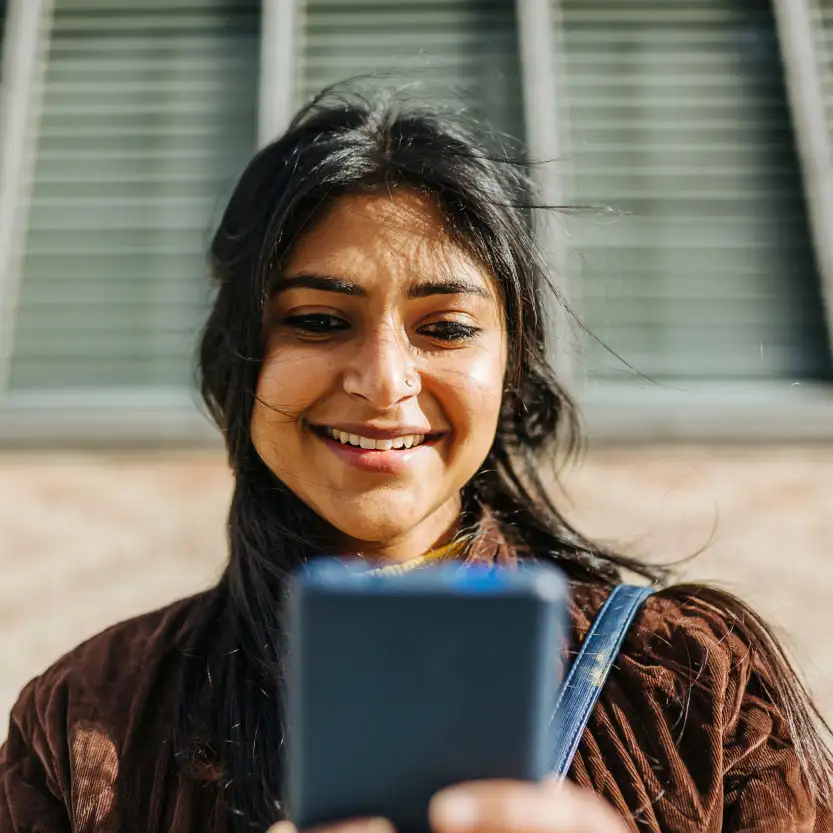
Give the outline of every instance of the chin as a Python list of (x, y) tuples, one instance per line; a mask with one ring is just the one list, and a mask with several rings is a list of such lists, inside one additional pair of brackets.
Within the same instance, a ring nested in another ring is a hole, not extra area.
[(407, 535), (423, 518), (416, 517), (412, 519), (405, 517), (400, 513), (366, 515), (361, 513), (348, 512), (341, 515), (337, 520), (329, 520), (332, 524), (348, 537), (353, 540), (382, 545)]
[(389, 496), (367, 497), (361, 498), (355, 497), (329, 505), (325, 510), (319, 509), (319, 513), (333, 526), (349, 538), (358, 541), (382, 545), (406, 536), (437, 509), (433, 504), (420, 506), (413, 500), (391, 500)]

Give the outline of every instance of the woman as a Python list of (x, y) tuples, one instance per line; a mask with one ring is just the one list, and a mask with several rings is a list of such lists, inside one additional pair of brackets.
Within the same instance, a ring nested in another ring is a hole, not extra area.
[[(625, 567), (659, 581), (656, 570), (592, 546), (559, 515), (544, 487), (539, 467), (574, 424), (572, 407), (545, 364), (543, 298), (546, 271), (527, 228), (529, 194), (521, 168), (486, 153), (466, 131), (440, 115), (326, 97), (300, 113), (284, 136), (260, 152), (244, 172), (210, 249), (218, 296), (203, 335), (199, 357), (204, 399), (224, 435), (236, 482), (229, 518), (230, 562), (219, 584), (208, 592), (115, 627), (80, 646), (23, 689), (0, 761), (0, 831), (261, 831), (282, 818), (280, 759), (281, 606), (287, 572), (319, 553), (355, 554), (409, 570), (440, 556), (505, 565), (531, 557), (559, 564), (573, 582), (573, 649)], [(663, 589), (647, 602), (631, 630), (582, 741), (569, 786), (502, 784), (461, 785), (435, 798), (431, 818), (438, 833), (622, 831), (831, 831), (830, 756), (814, 724), (814, 710), (765, 625), (735, 599), (703, 587)], [(364, 833), (389, 829), (384, 820), (345, 820), (340, 830)]]

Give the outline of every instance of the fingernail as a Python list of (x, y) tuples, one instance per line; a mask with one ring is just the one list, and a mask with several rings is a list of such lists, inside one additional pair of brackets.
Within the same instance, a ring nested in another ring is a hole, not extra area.
[(293, 823), (289, 821), (282, 821), (276, 823), (268, 829), (267, 833), (297, 833)]
[(388, 820), (384, 818), (370, 818), (363, 827), (365, 833), (395, 833), (395, 829), (392, 823)]
[(462, 830), (474, 828), (478, 824), (479, 808), (476, 799), (467, 793), (452, 789), (440, 792), (432, 799), (429, 811), (432, 827), (451, 828)]
[[(381, 817), (372, 817), (370, 818), (355, 818), (321, 826), (303, 831), (303, 833), (396, 833), (394, 826), (389, 820)], [(293, 827), (289, 829), (282, 828), (276, 833), (297, 833)], [(271, 829), (267, 833), (274, 833)]]

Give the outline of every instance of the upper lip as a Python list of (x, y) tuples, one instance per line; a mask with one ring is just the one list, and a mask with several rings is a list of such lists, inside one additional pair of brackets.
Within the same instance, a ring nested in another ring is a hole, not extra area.
[(394, 439), (399, 437), (415, 435), (434, 435), (443, 433), (424, 426), (401, 425), (385, 427), (368, 424), (344, 423), (310, 423), (315, 428), (332, 428), (347, 433), (372, 439)]

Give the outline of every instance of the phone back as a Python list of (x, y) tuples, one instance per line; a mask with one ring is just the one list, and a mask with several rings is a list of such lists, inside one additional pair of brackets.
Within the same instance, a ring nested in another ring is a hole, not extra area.
[(287, 716), (288, 798), (291, 817), (302, 828), (346, 818), (369, 815), (387, 817), (402, 831), (428, 830), (427, 804), (437, 789), (466, 780), (500, 778), (536, 780), (544, 776), (548, 754), (546, 731), (560, 681), (567, 592), (562, 576), (552, 568), (533, 565), (516, 569), (440, 567), (397, 576), (383, 576), (328, 560), (317, 561), (295, 577), (290, 600)]

